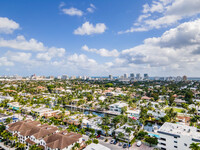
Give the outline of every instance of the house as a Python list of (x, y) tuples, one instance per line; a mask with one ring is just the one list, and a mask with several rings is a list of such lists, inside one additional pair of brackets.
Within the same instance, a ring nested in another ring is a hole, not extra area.
[[(89, 128), (94, 129), (96, 133), (99, 131), (101, 131), (101, 134), (105, 135), (106, 133), (99, 125), (103, 124), (102, 123), (102, 118), (100, 117), (94, 117), (96, 118), (87, 119), (83, 119), (82, 122), (81, 127), (84, 128)], [(107, 131), (107, 134), (112, 135), (112, 134), (114, 130), (115, 129), (110, 127), (112, 126), (107, 126), (111, 128)]]
[(175, 99), (174, 102), (175, 103), (178, 105), (181, 105), (182, 103), (186, 103), (186, 101), (181, 99)]
[(17, 102), (13, 102), (11, 103), (7, 103), (7, 106), (13, 109), (14, 110), (18, 110), (23, 106), (21, 105)]
[(72, 148), (75, 144), (75, 143), (79, 143), (81, 145), (83, 144), (82, 135), (72, 132), (68, 133), (67, 131), (61, 131), (61, 132), (53, 134), (44, 138), (45, 139), (41, 140), (41, 143), (40, 144), (45, 147), (46, 150), (71, 150)]
[(140, 112), (140, 110), (138, 109), (136, 110), (127, 110), (127, 112), (126, 112), (128, 115), (128, 117), (132, 117), (139, 118)]
[(128, 104), (127, 103), (119, 102), (117, 103), (116, 103), (109, 105), (109, 111), (117, 113), (121, 113), (121, 109), (124, 107), (128, 107)]
[(159, 110), (151, 111), (153, 110), (148, 110), (147, 114), (148, 114), (153, 117), (157, 119), (158, 119), (165, 116), (166, 114), (166, 113)]
[(18, 121), (18, 118), (17, 118), (13, 116), (0, 113), (0, 122), (5, 123), (5, 122), (7, 118), (11, 118), (11, 122), (15, 122)]
[(4, 96), (0, 95), (0, 102), (4, 101), (2, 100), (7, 100), (11, 101), (15, 99), (14, 98), (9, 96)]

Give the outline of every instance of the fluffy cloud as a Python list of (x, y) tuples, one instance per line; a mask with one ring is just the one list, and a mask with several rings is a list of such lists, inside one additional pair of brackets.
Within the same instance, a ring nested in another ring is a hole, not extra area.
[(147, 4), (143, 5), (143, 12), (138, 18), (137, 22), (135, 22), (133, 27), (124, 31), (120, 31), (119, 34), (123, 33), (134, 32), (147, 31), (153, 29), (158, 29), (163, 27), (167, 27), (172, 25), (178, 23), (188, 17), (194, 16), (200, 14), (200, 8), (199, 10), (200, 2), (199, 0), (192, 0), (194, 1), (188, 0), (159, 0), (157, 1), (153, 0), (151, 5)]
[(93, 13), (95, 11), (96, 7), (92, 4), (91, 3), (89, 8), (87, 8), (87, 10), (88, 12)]
[(4, 33), (9, 34), (13, 32), (14, 30), (19, 29), (20, 25), (19, 27), (19, 24), (14, 21), (9, 19), (5, 17), (0, 17), (0, 33)]
[(33, 38), (27, 41), (24, 36), (17, 36), (16, 39), (10, 40), (6, 40), (2, 38), (0, 40), (0, 47), (6, 47), (15, 49), (24, 50), (40, 51), (42, 51), (46, 50), (46, 46), (45, 48), (42, 42), (38, 42), (37, 40), (33, 39)]
[(0, 57), (0, 66), (14, 66), (14, 63), (8, 60), (7, 57)]
[(10, 61), (22, 63), (30, 63), (30, 59), (32, 55), (31, 53), (18, 52), (14, 52), (8, 51), (5, 55)]
[(119, 56), (119, 52), (115, 49), (111, 51), (108, 50), (103, 48), (99, 49), (92, 48), (88, 48), (88, 47), (89, 46), (86, 45), (82, 46), (82, 49), (86, 51), (95, 53), (101, 55), (99, 56), (108, 57), (115, 57)]
[(200, 30), (199, 26), (200, 22), (200, 19), (197, 19), (197, 20), (189, 22), (184, 23), (175, 28), (169, 30), (164, 33), (161, 37), (155, 38), (150, 38), (145, 40), (146, 45), (147, 44), (151, 44), (160, 45), (161, 47), (165, 47), (180, 48), (191, 46), (199, 46), (200, 42)]
[(98, 23), (94, 26), (95, 25), (88, 23), (90, 22), (84, 22), (86, 23), (82, 24), (82, 26), (78, 28), (74, 31), (74, 34), (79, 35), (87, 35), (96, 34), (100, 34), (104, 32), (105, 32), (106, 28), (106, 25), (103, 23)]
[(79, 55), (75, 53), (75, 54), (72, 55), (68, 57), (67, 61), (69, 65), (73, 65), (71, 66), (76, 67), (80, 69), (93, 69), (97, 66), (97, 62), (93, 59), (89, 59), (86, 55), (82, 54)]
[(65, 8), (61, 9), (63, 13), (71, 16), (82, 16), (83, 14), (84, 13), (80, 10), (76, 8), (70, 7), (72, 8)]
[(163, 33), (161, 37), (155, 37), (144, 40), (144, 44), (128, 49), (123, 50), (120, 55), (115, 61), (118, 66), (127, 67), (127, 66), (131, 67), (133, 66), (137, 68), (137, 66), (141, 67), (145, 67), (152, 72), (153, 68), (158, 71), (171, 72), (175, 73), (180, 72), (184, 73), (185, 72), (191, 72), (191, 70), (196, 70), (200, 64), (200, 60), (199, 56), (200, 52), (200, 32), (199, 27), (200, 19), (184, 23), (183, 23), (178, 26)]
[(38, 60), (49, 61), (54, 57), (63, 57), (65, 53), (65, 49), (63, 48), (57, 48), (54, 47), (50, 48), (47, 52), (43, 53), (38, 53), (36, 57)]

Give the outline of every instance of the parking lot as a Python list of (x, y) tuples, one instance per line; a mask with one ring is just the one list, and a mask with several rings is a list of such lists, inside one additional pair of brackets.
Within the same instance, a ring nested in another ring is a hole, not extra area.
[(148, 145), (142, 144), (139, 148), (136, 144), (135, 142), (130, 149), (131, 150), (153, 150), (155, 148), (151, 147), (147, 146)]
[[(106, 137), (108, 140), (109, 141), (105, 142), (105, 138), (102, 140), (103, 139), (98, 139), (100, 144), (101, 144), (111, 149), (112, 150), (128, 150), (128, 148), (123, 148), (121, 145), (120, 147), (118, 142), (116, 145), (112, 144), (110, 144), (110, 142), (112, 139), (112, 137)], [(129, 150), (151, 150), (155, 149), (153, 147), (149, 147), (149, 146), (143, 144), (139, 147), (138, 148), (135, 142), (130, 148), (129, 146)], [(83, 135), (83, 138), (87, 140), (88, 140), (88, 136)]]

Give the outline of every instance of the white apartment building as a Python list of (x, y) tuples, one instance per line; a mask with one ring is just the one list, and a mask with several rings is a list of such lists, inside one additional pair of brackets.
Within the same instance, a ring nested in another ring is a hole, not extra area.
[(188, 126), (179, 124), (165, 122), (162, 126), (157, 132), (158, 132), (160, 136), (158, 145), (161, 150), (189, 150), (190, 144), (193, 143), (199, 143), (200, 141), (200, 130), (199, 130), (195, 127)]
[(119, 102), (117, 103), (111, 104), (109, 107), (109, 111), (111, 111), (117, 113), (121, 113), (121, 109), (124, 107), (128, 107), (128, 104), (126, 103)]
[[(119, 133), (123, 133), (125, 135), (119, 140), (127, 141), (128, 142), (129, 141), (130, 142), (134, 137), (133, 133), (136, 132), (134, 130), (137, 129), (137, 126), (136, 125), (132, 126), (133, 125), (124, 124), (124, 125), (115, 130), (115, 135), (117, 138)], [(130, 128), (133, 129), (133, 131), (131, 131), (131, 133), (127, 133), (126, 130), (126, 128)]]
[(0, 95), (0, 102), (4, 101), (2, 100), (7, 100), (11, 101), (15, 99), (14, 98), (9, 96), (4, 96)]

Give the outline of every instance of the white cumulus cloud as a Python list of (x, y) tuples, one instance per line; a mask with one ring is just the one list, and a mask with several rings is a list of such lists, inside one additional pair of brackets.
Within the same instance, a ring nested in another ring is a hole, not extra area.
[(63, 8), (62, 11), (64, 14), (72, 16), (82, 16), (83, 14), (84, 13), (80, 10), (76, 8), (72, 7), (70, 8)]
[(187, 19), (189, 17), (196, 17), (199, 13), (200, 15), (200, 1), (198, 0), (157, 0), (159, 1), (153, 0), (151, 4), (144, 4), (143, 7), (143, 13), (139, 16), (137, 20), (131, 28), (123, 31), (118, 32), (119, 34), (123, 33), (136, 32), (147, 31), (153, 29), (157, 29), (170, 26), (181, 22), (182, 21), (186, 21), (183, 19)]
[(84, 22), (86, 23), (82, 24), (82, 26), (78, 28), (74, 31), (74, 34), (79, 35), (87, 35), (96, 34), (100, 34), (104, 33), (107, 28), (105, 24), (103, 23), (98, 23), (95, 25), (92, 24), (88, 22)]
[(20, 25), (14, 21), (9, 19), (5, 17), (0, 17), (0, 33), (3, 33), (8, 34), (13, 33), (14, 30), (19, 29)]
[(110, 51), (106, 49), (102, 48), (100, 49), (90, 48), (86, 45), (82, 46), (82, 49), (86, 51), (95, 53), (101, 55), (99, 56), (108, 57), (115, 57), (119, 56), (119, 52), (115, 49)]
[(35, 39), (26, 40), (24, 36), (17, 36), (16, 39), (10, 40), (6, 40), (2, 38), (0, 38), (0, 47), (4, 47), (16, 49), (23, 50), (41, 51), (42, 51), (46, 50), (46, 46), (45, 48), (42, 42), (39, 42)]

